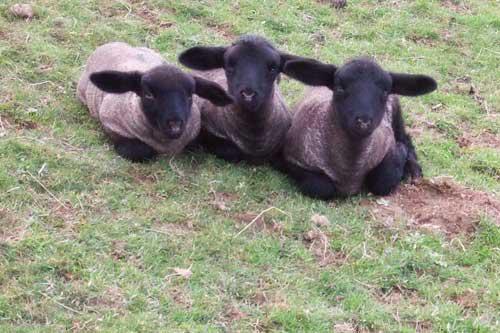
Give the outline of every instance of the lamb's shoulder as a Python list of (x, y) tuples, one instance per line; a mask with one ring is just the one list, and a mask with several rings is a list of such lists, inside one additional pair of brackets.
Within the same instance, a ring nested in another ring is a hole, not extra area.
[(288, 161), (308, 170), (315, 171), (323, 170), (328, 161), (325, 152), (327, 145), (326, 139), (329, 133), (328, 122), (328, 115), (331, 109), (331, 104), (332, 92), (327, 88), (318, 87), (310, 89), (302, 101), (297, 106), (294, 113), (291, 127), (286, 136), (284, 148), (284, 156)]

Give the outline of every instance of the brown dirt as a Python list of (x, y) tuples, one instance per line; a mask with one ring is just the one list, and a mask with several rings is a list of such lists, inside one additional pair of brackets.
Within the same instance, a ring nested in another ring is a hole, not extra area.
[(192, 220), (186, 220), (179, 223), (174, 223), (156, 222), (153, 227), (153, 231), (157, 231), (161, 233), (170, 235), (175, 236), (185, 236), (193, 233), (194, 225)]
[(109, 288), (100, 296), (89, 299), (89, 305), (99, 308), (112, 309), (121, 311), (125, 310), (126, 300), (122, 290), (118, 286), (114, 286)]
[(142, 19), (148, 26), (152, 31), (158, 32), (162, 28), (169, 28), (175, 24), (172, 22), (166, 21), (161, 18), (161, 13), (154, 9), (150, 8), (143, 2), (137, 6), (133, 11), (135, 15)]
[(220, 192), (212, 191), (213, 197), (214, 195), (214, 199), (212, 202), (212, 206), (216, 209), (222, 211), (226, 211), (230, 210), (230, 205), (231, 203), (239, 200), (239, 195), (235, 193), (225, 192)]
[(21, 224), (21, 221), (15, 218), (14, 214), (12, 214), (9, 210), (4, 208), (0, 208), (0, 243), (13, 244), (23, 240), (28, 234), (26, 226)]
[(460, 234), (469, 234), (474, 232), (481, 216), (488, 215), (500, 225), (500, 200), (487, 193), (473, 190), (462, 186), (447, 178), (425, 179), (416, 184), (404, 184), (390, 197), (377, 199), (376, 204), (371, 204), (371, 211), (376, 218), (390, 224), (397, 220), (407, 220), (412, 227), (422, 228), (443, 233), (450, 238)]
[(127, 258), (128, 255), (126, 249), (126, 245), (127, 245), (126, 241), (120, 240), (116, 240), (112, 241), (112, 250), (111, 254), (114, 259), (117, 260), (121, 260)]
[(169, 290), (169, 294), (172, 300), (178, 305), (186, 309), (187, 309), (191, 308), (193, 304), (193, 300), (192, 299), (187, 292), (180, 287), (174, 287), (173, 289)]
[(322, 267), (328, 266), (334, 264), (343, 264), (347, 258), (345, 254), (341, 252), (335, 252), (330, 249), (330, 242), (328, 236), (322, 231), (318, 229), (314, 229), (307, 232), (303, 235), (303, 242), (309, 249), (317, 261), (319, 266)]
[(458, 13), (471, 13), (472, 11), (470, 6), (463, 1), (459, 0), (441, 0), (441, 5), (454, 11)]
[(230, 24), (226, 23), (222, 24), (207, 22), (206, 24), (208, 28), (212, 30), (219, 35), (228, 40), (233, 40), (237, 38), (237, 36), (234, 32), (234, 27)]
[(438, 42), (438, 40), (431, 38), (414, 34), (410, 34), (408, 37), (408, 39), (412, 41), (416, 44), (428, 46), (435, 46)]
[(27, 120), (20, 120), (6, 114), (2, 114), (4, 115), (0, 115), (0, 129), (1, 131), (2, 127), (6, 129), (13, 128), (17, 130), (25, 130), (23, 129), (30, 130), (36, 129), (38, 128), (38, 124), (34, 122)]
[(333, 331), (336, 333), (357, 333), (357, 328), (351, 323), (347, 323), (343, 322), (345, 323), (338, 323), (334, 324)]
[(500, 149), (500, 136), (487, 131), (484, 131), (478, 134), (474, 134), (469, 132), (464, 132), (461, 136), (456, 139), (457, 144), (462, 148), (477, 148), (475, 147), (484, 148), (489, 148)]
[(228, 307), (227, 307), (223, 316), (226, 322), (231, 323), (235, 321), (238, 321), (247, 317), (249, 315), (243, 312), (235, 306), (230, 306)]
[(459, 295), (454, 295), (456, 296), (452, 297), (453, 301), (457, 303), (460, 306), (465, 309), (476, 309), (479, 303), (479, 298), (475, 290), (470, 289)]
[[(284, 228), (283, 224), (271, 218), (265, 216), (265, 214), (254, 221), (252, 225), (249, 229), (253, 230), (255, 232), (259, 232), (266, 231), (272, 233), (277, 233), (281, 234)], [(236, 213), (232, 215), (232, 218), (244, 227), (250, 223), (256, 218), (257, 218), (258, 214), (251, 212), (246, 212), (242, 213)]]
[(347, 6), (347, 0), (319, 0), (320, 4), (321, 3), (327, 4), (337, 9), (341, 9)]
[(414, 290), (408, 289), (401, 286), (397, 285), (392, 288), (388, 292), (384, 293), (381, 292), (377, 297), (381, 303), (389, 305), (399, 306), (400, 302), (406, 301), (409, 303), (416, 305), (425, 303), (418, 295), (418, 293)]

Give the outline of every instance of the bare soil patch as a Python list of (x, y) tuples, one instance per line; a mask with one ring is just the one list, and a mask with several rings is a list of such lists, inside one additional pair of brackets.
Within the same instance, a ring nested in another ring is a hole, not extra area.
[(425, 179), (416, 184), (404, 184), (391, 196), (376, 200), (377, 205), (372, 205), (371, 211), (376, 218), (390, 224), (397, 220), (407, 220), (411, 226), (444, 233), (448, 238), (461, 234), (470, 234), (474, 232), (481, 217), (485, 215), (491, 217), (496, 223), (500, 225), (500, 201), (492, 195), (464, 187), (447, 178), (437, 178), (429, 180)]
[(458, 0), (441, 0), (441, 4), (442, 6), (450, 9), (458, 13), (466, 13), (470, 14), (472, 11), (471, 7), (464, 1)]
[(324, 232), (316, 228), (307, 232), (303, 236), (303, 241), (315, 258), (321, 268), (327, 266), (334, 264), (343, 264), (347, 258), (345, 254), (341, 252), (335, 252), (331, 250), (329, 237)]
[(126, 304), (126, 300), (122, 289), (116, 286), (112, 286), (105, 291), (101, 296), (89, 299), (89, 305), (94, 307), (106, 309), (112, 309), (122, 313), (125, 309)]
[(276, 233), (281, 234), (284, 227), (282, 223), (270, 217), (266, 217), (265, 214), (260, 216), (256, 213), (252, 212), (245, 212), (241, 213), (236, 213), (231, 216), (235, 221), (244, 226), (251, 224), (250, 229), (254, 232), (265, 232)]
[(235, 193), (225, 192), (217, 192), (213, 190), (211, 191), (214, 197), (214, 199), (211, 204), (216, 209), (220, 211), (226, 211), (230, 210), (230, 205), (234, 202), (239, 200), (239, 195)]
[(38, 128), (38, 124), (32, 121), (27, 120), (23, 120), (17, 119), (6, 114), (2, 115), (0, 115), (0, 130), (5, 129), (14, 128), (17, 130), (25, 130), (23, 129), (30, 130), (36, 129)]
[(185, 236), (193, 233), (194, 229), (194, 225), (192, 220), (186, 220), (179, 223), (172, 223), (156, 222), (154, 225), (153, 231), (168, 235), (175, 236)]
[(452, 297), (453, 301), (457, 303), (460, 306), (465, 309), (476, 309), (480, 301), (476, 291), (469, 289), (462, 293), (454, 296), (455, 297)]
[(500, 149), (500, 136), (487, 131), (483, 131), (477, 134), (476, 133), (464, 132), (461, 136), (456, 139), (457, 144), (462, 148), (476, 148), (474, 147), (489, 148)]
[(334, 8), (339, 9), (341, 9), (347, 6), (347, 0), (319, 0), (320, 4), (321, 3), (327, 4)]
[(28, 235), (27, 226), (20, 223), (20, 220), (16, 219), (12, 213), (8, 209), (0, 208), (0, 243), (13, 244), (17, 242), (21, 241)]

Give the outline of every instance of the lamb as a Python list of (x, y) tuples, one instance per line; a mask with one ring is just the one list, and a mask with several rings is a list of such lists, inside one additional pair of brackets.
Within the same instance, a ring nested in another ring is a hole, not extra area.
[(352, 195), (366, 189), (376, 195), (387, 195), (397, 187), (401, 180), (409, 178), (416, 179), (423, 176), (411, 138), (406, 132), (400, 106), (398, 95), (417, 96), (433, 92), (437, 87), (436, 81), (429, 76), (392, 73), (384, 70), (373, 60), (365, 58), (357, 58), (339, 68), (310, 59), (303, 58), (287, 62), (284, 69), (285, 74), (313, 87), (298, 105), (291, 128), (286, 137), (283, 153), (284, 169), (296, 182), (301, 191), (308, 196), (325, 200)]
[(183, 52), (179, 57), (179, 62), (190, 68), (198, 70), (197, 74), (205, 78), (218, 83), (228, 90), (229, 94), (233, 96), (235, 103), (225, 107), (218, 107), (202, 101), (201, 110), (202, 128), (198, 142), (206, 149), (217, 156), (231, 162), (245, 161), (258, 164), (271, 160), (281, 149), (285, 135), (291, 124), (291, 114), (278, 88), (279, 75), (286, 61), (294, 59), (296, 57), (279, 51), (268, 41), (262, 37), (251, 35), (244, 35), (228, 47), (193, 47)]
[[(117, 153), (124, 158), (134, 162), (142, 162), (151, 160), (159, 154), (173, 155), (178, 153), (198, 135), (200, 127), (199, 96), (221, 106), (232, 103), (232, 98), (217, 84), (183, 72), (174, 66), (165, 62), (159, 54), (150, 49), (140, 47), (136, 48), (121, 42), (114, 42), (99, 46), (89, 58), (84, 71), (80, 78), (77, 89), (78, 98), (89, 108), (91, 116), (99, 120), (105, 132), (109, 137)], [(197, 95), (193, 101), (193, 93)]]

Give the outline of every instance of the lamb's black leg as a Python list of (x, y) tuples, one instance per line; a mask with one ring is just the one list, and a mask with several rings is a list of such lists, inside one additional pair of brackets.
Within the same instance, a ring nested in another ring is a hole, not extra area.
[(395, 147), (388, 152), (382, 161), (378, 166), (368, 173), (365, 180), (366, 186), (369, 191), (376, 195), (388, 195), (396, 188), (403, 178), (405, 166), (405, 163), (407, 163), (408, 151), (404, 143), (398, 142)]
[(329, 200), (334, 198), (340, 196), (334, 183), (326, 175), (322, 173), (309, 171), (287, 162), (286, 169), (286, 173), (295, 180), (297, 185), (302, 193), (313, 198), (324, 200)]
[(217, 137), (202, 129), (199, 136), (197, 140), (198, 144), (207, 149), (207, 151), (229, 162), (236, 163), (240, 162), (246, 159), (245, 155), (235, 144), (231, 142)]
[(133, 162), (146, 162), (150, 161), (155, 158), (158, 154), (155, 149), (137, 139), (122, 138), (114, 143), (115, 150), (120, 156)]
[(403, 143), (406, 147), (408, 151), (408, 155), (406, 163), (404, 169), (403, 179), (411, 178), (412, 180), (420, 178), (423, 176), (421, 166), (419, 165), (416, 152), (410, 136), (406, 131), (404, 121), (402, 116), (401, 109), (398, 99), (395, 99), (392, 106), (393, 108), (393, 112), (392, 125), (396, 141)]

